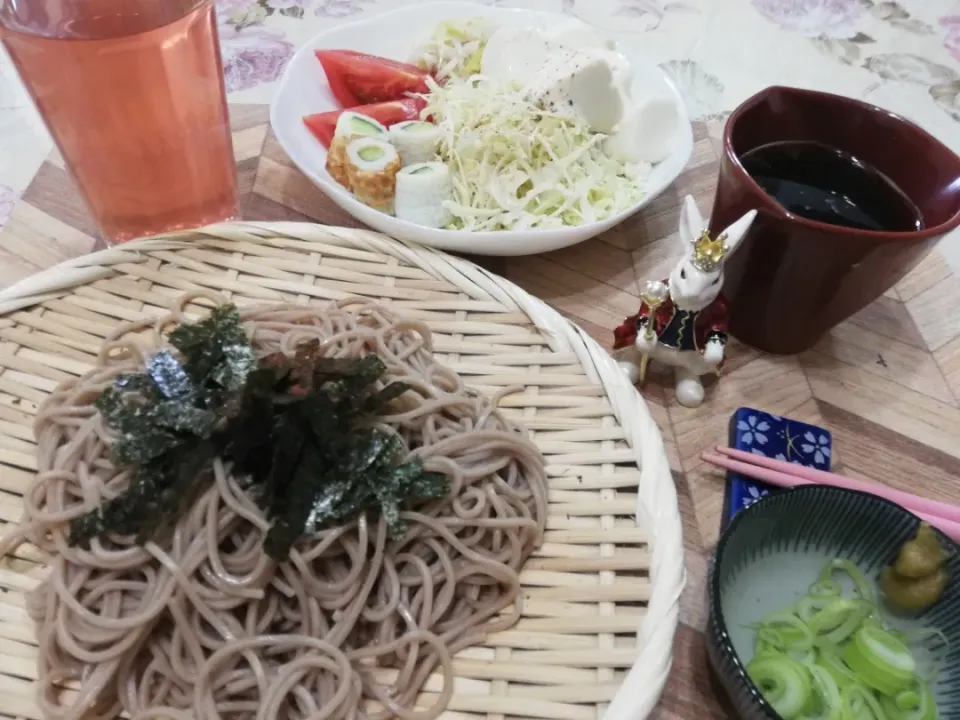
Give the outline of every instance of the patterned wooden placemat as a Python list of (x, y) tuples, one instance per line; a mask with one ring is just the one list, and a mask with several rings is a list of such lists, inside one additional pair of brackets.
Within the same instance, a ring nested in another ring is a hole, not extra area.
[[(665, 436), (684, 517), (689, 588), (684, 597), (675, 656), (675, 669), (659, 711), (662, 718), (723, 717), (726, 712), (703, 677), (705, 670), (700, 631), (704, 622), (702, 584), (709, 556), (718, 532), (723, 496), (722, 476), (699, 461), (700, 451), (726, 440), (727, 419), (737, 407), (748, 406), (830, 427), (834, 435), (834, 467), (852, 474), (960, 503), (960, 442), (960, 317), (953, 309), (960, 306), (960, 282), (936, 251), (884, 297), (830, 333), (817, 348), (798, 357), (776, 358), (733, 344), (723, 378), (709, 386), (706, 404), (694, 412), (676, 405), (670, 377), (656, 372), (643, 392)], [(691, 162), (676, 184), (640, 215), (596, 240), (537, 257), (486, 260), (482, 263), (554, 306), (609, 349), (613, 328), (638, 308), (640, 281), (665, 275), (681, 251), (675, 235), (680, 204), (685, 193), (693, 194), (705, 216), (710, 211), (718, 164), (718, 127), (694, 123), (696, 145)], [(94, 248), (95, 230), (59, 159), (54, 156), (44, 164), (0, 233), (0, 286)], [(245, 218), (310, 220), (347, 226), (353, 223), (293, 167), (270, 133), (267, 106), (233, 104), (231, 108)]]

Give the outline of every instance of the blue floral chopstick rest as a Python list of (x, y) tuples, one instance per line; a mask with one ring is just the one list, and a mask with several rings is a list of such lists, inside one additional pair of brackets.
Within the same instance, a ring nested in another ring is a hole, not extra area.
[[(829, 431), (814, 425), (767, 413), (751, 408), (740, 408), (731, 416), (729, 445), (736, 449), (825, 471), (830, 471), (832, 455), (832, 437)], [(747, 478), (737, 473), (727, 472), (725, 506), (722, 523), (724, 527), (736, 513), (755, 502), (763, 496), (776, 489), (764, 483)]]

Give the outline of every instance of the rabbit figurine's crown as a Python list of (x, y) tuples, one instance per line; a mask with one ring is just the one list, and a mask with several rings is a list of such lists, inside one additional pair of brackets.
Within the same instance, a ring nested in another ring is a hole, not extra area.
[(707, 230), (704, 230), (700, 237), (695, 241), (691, 261), (692, 265), (702, 272), (707, 273), (715, 272), (721, 265), (727, 249), (726, 244), (727, 237), (725, 233), (721, 234), (718, 238), (712, 240)]

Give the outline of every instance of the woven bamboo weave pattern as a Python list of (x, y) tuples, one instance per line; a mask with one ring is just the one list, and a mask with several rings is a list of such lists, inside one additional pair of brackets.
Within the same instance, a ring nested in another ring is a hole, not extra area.
[[(35, 469), (32, 423), (38, 405), (59, 383), (91, 368), (102, 340), (119, 322), (160, 315), (167, 300), (198, 287), (214, 290), (239, 305), (269, 302), (318, 303), (351, 296), (375, 298), (403, 316), (425, 320), (433, 332), (436, 355), (477, 389), (488, 393), (519, 384), (524, 391), (506, 397), (501, 407), (529, 429), (546, 458), (551, 494), (545, 543), (524, 568), (523, 617), (517, 626), (457, 655), (455, 690), (447, 719), (529, 717), (556, 720), (640, 720), (652, 709), (667, 676), (683, 578), (682, 542), (676, 498), (662, 441), (641, 397), (628, 386), (611, 359), (593, 340), (523, 290), (462, 260), (402, 244), (370, 232), (295, 223), (227, 225), (140, 242), (96, 254), (40, 274), (0, 294), (0, 526), (17, 520)], [(26, 546), (0, 566), (0, 717), (40, 718), (34, 701), (35, 657), (34, 631), (25, 611), (25, 593), (44, 576), (43, 557)], [(439, 677), (427, 684), (428, 694), (439, 690)]]

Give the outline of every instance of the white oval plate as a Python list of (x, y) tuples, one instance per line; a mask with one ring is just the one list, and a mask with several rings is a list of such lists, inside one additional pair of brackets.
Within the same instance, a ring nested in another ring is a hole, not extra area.
[(539, 11), (490, 7), (467, 2), (434, 2), (408, 6), (324, 31), (300, 48), (286, 69), (271, 106), (271, 124), (278, 141), (299, 169), (339, 206), (359, 221), (387, 235), (441, 249), (475, 254), (513, 256), (544, 252), (576, 244), (604, 232), (646, 206), (666, 189), (683, 170), (692, 153), (693, 138), (685, 106), (676, 87), (654, 63), (628, 48), (617, 48), (629, 59), (635, 70), (634, 93), (652, 93), (673, 97), (680, 112), (682, 127), (670, 156), (654, 167), (646, 182), (646, 194), (638, 203), (603, 221), (565, 228), (480, 232), (428, 228), (395, 218), (366, 206), (332, 178), (325, 170), (326, 150), (303, 125), (302, 118), (306, 115), (340, 109), (329, 90), (324, 73), (314, 54), (317, 49), (350, 49), (406, 62), (418, 46), (426, 40), (440, 21), (484, 17), (497, 26), (517, 26), (547, 28), (570, 24), (571, 18)]

